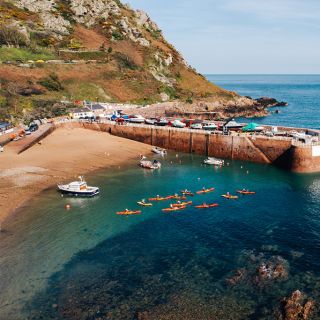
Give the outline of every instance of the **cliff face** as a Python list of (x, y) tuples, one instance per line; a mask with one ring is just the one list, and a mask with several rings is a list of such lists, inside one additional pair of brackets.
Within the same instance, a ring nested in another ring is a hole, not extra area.
[[(47, 113), (53, 101), (66, 100), (70, 101), (86, 99), (91, 100), (129, 102), (145, 104), (161, 101), (180, 100), (189, 104), (203, 102), (213, 103), (223, 108), (227, 105), (236, 105), (239, 98), (236, 94), (222, 89), (212, 84), (188, 65), (179, 52), (165, 40), (160, 29), (145, 12), (132, 10), (128, 5), (123, 5), (120, 1), (106, 0), (13, 0), (0, 2), (0, 59), (3, 63), (0, 66), (1, 89), (0, 94), (0, 118), (7, 118), (8, 114), (24, 116), (36, 110), (40, 113)], [(248, 100), (249, 109), (252, 103)]]

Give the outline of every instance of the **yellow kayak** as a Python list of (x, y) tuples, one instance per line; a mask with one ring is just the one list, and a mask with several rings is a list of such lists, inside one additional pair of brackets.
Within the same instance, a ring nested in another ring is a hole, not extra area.
[(228, 195), (223, 195), (221, 196), (227, 199), (238, 199), (238, 196)]
[(153, 204), (152, 203), (148, 203), (140, 201), (139, 201), (136, 203), (142, 206), (152, 206)]

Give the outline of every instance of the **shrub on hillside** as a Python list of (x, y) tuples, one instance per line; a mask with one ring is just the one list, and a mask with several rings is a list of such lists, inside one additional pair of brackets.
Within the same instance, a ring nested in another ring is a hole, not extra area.
[(25, 35), (20, 32), (16, 27), (11, 26), (7, 26), (3, 24), (0, 24), (0, 43), (1, 45), (5, 45), (11, 47), (15, 47), (24, 46), (28, 44), (28, 40)]
[(120, 68), (121, 70), (122, 68), (134, 70), (138, 69), (138, 67), (134, 61), (128, 56), (125, 54), (120, 52), (116, 52), (114, 55), (114, 57), (117, 61)]
[(50, 91), (58, 91), (63, 90), (63, 87), (57, 75), (53, 73), (48, 76), (49, 77), (42, 78), (39, 82), (41, 85)]

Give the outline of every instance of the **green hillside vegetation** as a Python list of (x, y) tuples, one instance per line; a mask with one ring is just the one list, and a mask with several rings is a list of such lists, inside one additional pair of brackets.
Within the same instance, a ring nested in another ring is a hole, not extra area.
[[(134, 11), (118, 1), (105, 0), (106, 10), (95, 6), (97, 0), (93, 0), (81, 9), (88, 10), (86, 16), (75, 12), (72, 5), (81, 6), (83, 2), (56, 0), (53, 6), (45, 0), (38, 0), (35, 5), (32, 1), (11, 0), (13, 1), (0, 1), (0, 77), (1, 84), (0, 99), (0, 119), (17, 121), (31, 118), (37, 114), (40, 107), (42, 115), (48, 112), (48, 116), (59, 114), (66, 108), (60, 104), (60, 100), (90, 100), (148, 104), (161, 101), (178, 99), (182, 101), (192, 103), (198, 99), (227, 101), (234, 99), (235, 95), (212, 84), (187, 65), (178, 51), (164, 39), (161, 31), (157, 26), (146, 14)], [(46, 63), (50, 60), (60, 60), (56, 63)], [(56, 106), (50, 112), (50, 105)], [(49, 9), (41, 9), (47, 5)], [(39, 9), (33, 6), (43, 6)]]

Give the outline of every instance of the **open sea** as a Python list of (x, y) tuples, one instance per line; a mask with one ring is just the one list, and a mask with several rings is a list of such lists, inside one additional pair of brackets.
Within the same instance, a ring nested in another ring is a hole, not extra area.
[[(221, 169), (202, 165), (203, 156), (169, 152), (168, 156), (161, 158), (162, 170), (151, 172), (139, 168), (136, 161), (129, 161), (126, 166), (115, 170), (102, 170), (86, 176), (87, 183), (101, 187), (101, 195), (91, 199), (61, 197), (54, 188), (45, 191), (27, 203), (9, 220), (3, 224), (0, 234), (0, 320), (36, 319), (109, 320), (197, 320), (284, 319), (284, 299), (299, 289), (303, 294), (300, 303), (315, 301), (309, 319), (320, 319), (320, 174), (295, 174), (267, 165), (230, 161)], [(256, 97), (266, 95), (290, 102), (281, 114), (259, 120), (265, 123), (319, 127), (319, 113), (317, 106), (320, 84), (320, 76), (292, 76), (292, 81), (286, 76), (215, 76), (208, 77), (225, 88)], [(142, 208), (142, 214), (135, 216), (120, 216), (115, 213), (126, 209), (138, 209), (136, 202), (143, 198), (170, 195), (187, 188), (195, 192), (203, 188), (215, 187), (214, 192), (188, 198), (196, 205), (204, 202), (219, 203), (218, 207), (207, 209), (197, 209), (191, 206), (182, 211), (167, 213), (161, 211), (174, 201), (155, 202), (152, 207)], [(220, 195), (244, 188), (256, 191), (256, 195), (240, 196), (235, 200), (224, 199)], [(72, 205), (70, 210), (65, 209), (66, 204)]]
[[(266, 117), (260, 118), (254, 118), (253, 121), (258, 123), (265, 124), (288, 126), (294, 126), (308, 128), (320, 129), (320, 75), (206, 75), (208, 80), (226, 89), (237, 92), (241, 95), (257, 98), (265, 96), (275, 98), (279, 101), (285, 101), (290, 104), (286, 107), (278, 107), (269, 109), (272, 113), (276, 108), (282, 112), (278, 114), (274, 113)], [(248, 118), (243, 121), (248, 122)]]

